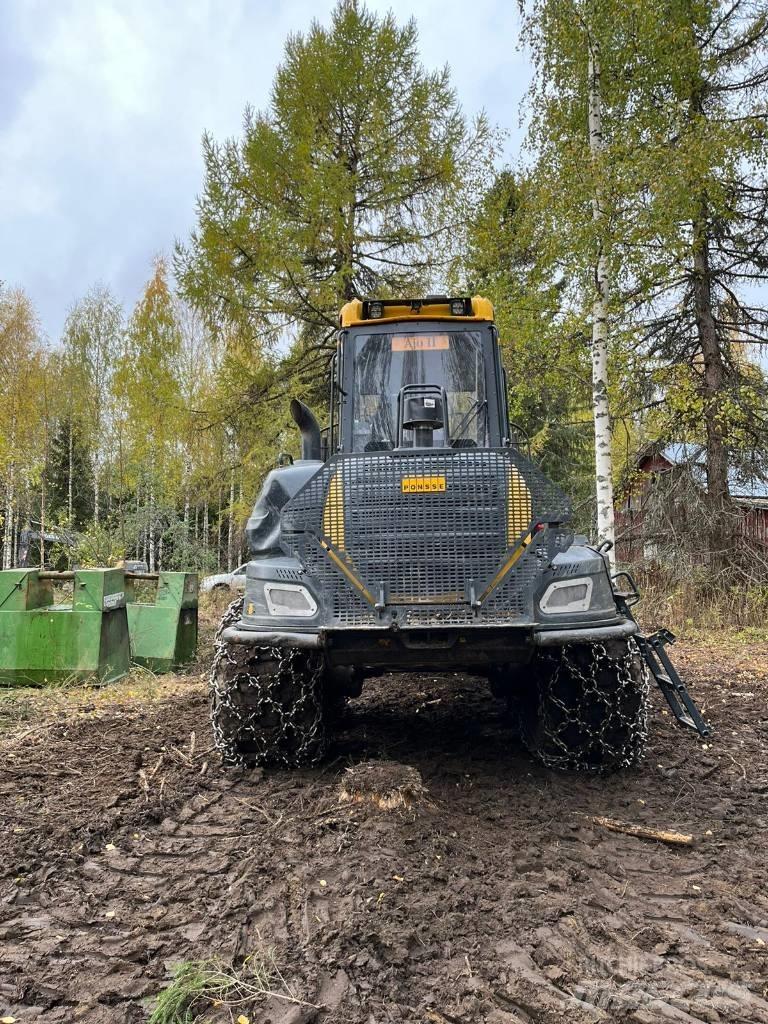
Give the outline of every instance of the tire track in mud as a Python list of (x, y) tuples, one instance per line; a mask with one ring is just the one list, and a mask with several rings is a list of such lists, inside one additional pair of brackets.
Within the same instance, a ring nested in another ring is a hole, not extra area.
[[(768, 898), (765, 893), (766, 763), (765, 675), (741, 673), (731, 685), (721, 666), (691, 664), (717, 732), (709, 750), (656, 711), (649, 752), (640, 769), (607, 778), (551, 773), (534, 765), (513, 743), (498, 704), (469, 676), (385, 678), (371, 681), (345, 718), (328, 762), (318, 769), (294, 772), (222, 772), (208, 752), (205, 696), (196, 690), (160, 704), (105, 709), (99, 717), (60, 721), (16, 747), (6, 738), (8, 772), (0, 776), (4, 846), (0, 884), (0, 1010), (24, 1021), (144, 1022), (173, 962), (219, 955), (235, 963), (259, 948), (272, 947), (291, 992), (319, 1010), (271, 999), (249, 1009), (252, 1022), (491, 1022), (499, 1024), (680, 1021), (767, 1022)], [(393, 815), (336, 800), (340, 775), (346, 765), (381, 756), (419, 769), (434, 805)], [(596, 814), (694, 833), (694, 847), (677, 849), (602, 830), (589, 819)], [(189, 735), (195, 730), (200, 751), (190, 756)]]

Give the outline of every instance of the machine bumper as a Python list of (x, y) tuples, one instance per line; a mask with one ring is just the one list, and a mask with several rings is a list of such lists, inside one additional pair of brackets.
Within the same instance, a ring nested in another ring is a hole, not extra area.
[(638, 629), (637, 623), (632, 620), (625, 620), (615, 624), (600, 626), (581, 626), (572, 628), (535, 630), (533, 636), (534, 643), (538, 646), (558, 646), (571, 643), (598, 642), (626, 638), (637, 633)]
[(244, 628), (238, 624), (223, 630), (222, 639), (228, 642), (245, 645), (324, 649), (331, 660), (347, 664), (405, 664), (408, 668), (420, 663), (465, 666), (474, 664), (499, 663), (530, 658), (535, 648), (623, 639), (637, 632), (638, 626), (633, 620), (622, 618), (614, 622), (573, 624), (563, 628), (541, 628), (539, 624), (482, 626), (440, 626), (429, 628), (395, 629), (383, 627), (319, 630), (312, 632), (298, 630)]
[(264, 630), (243, 629), (235, 626), (225, 628), (221, 637), (225, 642), (245, 645), (268, 646), (286, 646), (308, 648), (317, 648), (322, 646), (323, 639), (321, 633), (310, 633), (294, 631)]

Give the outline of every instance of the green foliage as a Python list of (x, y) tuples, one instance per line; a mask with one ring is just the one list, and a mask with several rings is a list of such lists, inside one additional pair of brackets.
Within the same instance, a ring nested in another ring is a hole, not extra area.
[[(51, 440), (46, 471), (48, 512), (51, 520), (64, 524), (77, 531), (85, 530), (93, 515), (93, 485), (92, 460), (82, 438), (82, 428), (76, 425), (72, 418), (64, 417), (57, 424)], [(72, 495), (72, 514), (70, 519), (69, 508), (70, 476)]]
[[(546, 273), (563, 275), (562, 304), (576, 316), (588, 307), (593, 287), (592, 271), (598, 251), (607, 258), (613, 282), (609, 322), (611, 331), (610, 402), (614, 423), (632, 424), (623, 433), (639, 444), (649, 438), (695, 441), (705, 448), (707, 466), (709, 551), (716, 558), (733, 542), (728, 526), (728, 470), (735, 466), (746, 475), (765, 472), (768, 384), (763, 368), (748, 354), (750, 344), (768, 338), (768, 309), (755, 285), (768, 277), (764, 240), (768, 202), (766, 119), (768, 16), (761, 7), (742, 0), (673, 0), (652, 6), (640, 0), (535, 0), (526, 6), (525, 31), (538, 73), (532, 88), (529, 145), (535, 156), (526, 200), (536, 242), (536, 264)], [(603, 136), (601, 153), (592, 154), (586, 129), (590, 55), (599, 65)], [(602, 214), (597, 224), (591, 215), (594, 201)]]
[(509, 368), (508, 391), (511, 418), (518, 441), (537, 459), (548, 474), (572, 495), (578, 508), (586, 508), (586, 515), (578, 520), (581, 527), (589, 528), (593, 480), (590, 405), (590, 374), (588, 341), (584, 319), (562, 307), (567, 283), (557, 268), (550, 265), (541, 246), (533, 181), (506, 169), (500, 172), (485, 194), (468, 233), (467, 273), (471, 291), (487, 295), (493, 299), (505, 365)]
[(224, 999), (237, 982), (232, 976), (223, 972), (215, 961), (197, 961), (178, 964), (174, 970), (172, 983), (159, 995), (156, 1006), (149, 1019), (149, 1024), (194, 1024), (200, 1018), (194, 1007), (203, 1007), (213, 1001)]
[(201, 1020), (201, 1013), (213, 1006), (225, 1008), (230, 1012), (229, 1019), (234, 1020), (236, 1008), (265, 996), (273, 996), (298, 1005), (306, 1005), (290, 993), (284, 979), (275, 962), (274, 950), (270, 948), (255, 951), (245, 958), (237, 971), (218, 958), (182, 963), (175, 966), (172, 983), (159, 995), (156, 1006), (149, 1020), (149, 1024), (193, 1024)]
[(154, 272), (128, 323), (123, 351), (116, 370), (115, 389), (122, 397), (121, 433), (128, 482), (135, 483), (129, 474), (131, 467), (142, 466), (150, 476), (156, 493), (172, 492), (178, 482), (172, 478), (175, 468), (174, 449), (184, 428), (182, 403), (176, 370), (181, 344), (166, 267), (163, 259), (157, 259)]
[(293, 335), (296, 360), (313, 362), (313, 353), (335, 327), (341, 302), (368, 294), (402, 294), (421, 290), (446, 263), (452, 211), (471, 160), (480, 165), (490, 136), (483, 117), (468, 127), (450, 84), (448, 68), (429, 73), (419, 63), (415, 21), (400, 27), (391, 13), (380, 17), (359, 3), (343, 0), (334, 8), (329, 29), (314, 21), (308, 33), (290, 36), (274, 80), (270, 104), (264, 112), (245, 111), (242, 139), (221, 144), (207, 136), (204, 146), (206, 173), (203, 194), (198, 206), (198, 226), (188, 246), (177, 250), (177, 267), (183, 291), (206, 310), (215, 324), (235, 324), (244, 336), (264, 346)]

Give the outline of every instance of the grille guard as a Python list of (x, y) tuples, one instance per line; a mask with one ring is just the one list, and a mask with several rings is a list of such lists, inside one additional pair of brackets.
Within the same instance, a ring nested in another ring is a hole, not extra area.
[[(572, 536), (566, 526), (571, 514), (568, 500), (533, 464), (513, 449), (425, 449), (338, 455), (331, 458), (283, 508), (281, 519), (281, 546), (288, 555), (298, 558), (321, 592), (328, 626), (370, 625), (398, 617), (401, 626), (529, 621), (533, 615), (533, 594), (555, 555), (570, 544)], [(415, 492), (412, 481), (422, 479), (434, 490)]]

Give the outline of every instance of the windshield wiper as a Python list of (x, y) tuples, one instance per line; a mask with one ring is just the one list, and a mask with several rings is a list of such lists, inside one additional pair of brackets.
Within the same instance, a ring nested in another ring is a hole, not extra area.
[(452, 440), (460, 439), (462, 434), (474, 419), (478, 416), (481, 411), (487, 409), (487, 400), (481, 400), (477, 399), (473, 404), (465, 415), (458, 427), (452, 433)]

